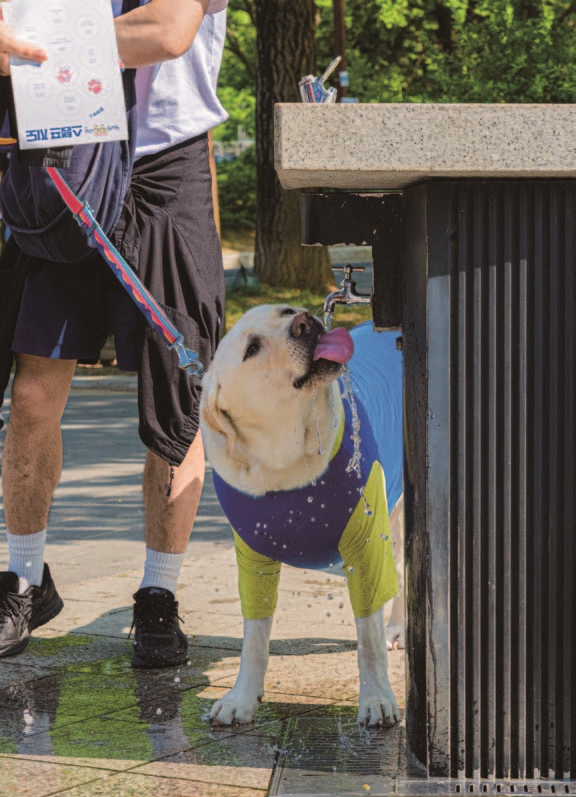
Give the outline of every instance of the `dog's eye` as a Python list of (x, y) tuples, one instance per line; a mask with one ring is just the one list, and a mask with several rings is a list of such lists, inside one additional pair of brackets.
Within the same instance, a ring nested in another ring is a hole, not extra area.
[(247, 348), (244, 355), (244, 361), (256, 355), (260, 351), (261, 347), (261, 343), (259, 339), (255, 339), (250, 342)]
[(296, 310), (293, 308), (288, 307), (281, 311), (281, 316), (296, 315)]

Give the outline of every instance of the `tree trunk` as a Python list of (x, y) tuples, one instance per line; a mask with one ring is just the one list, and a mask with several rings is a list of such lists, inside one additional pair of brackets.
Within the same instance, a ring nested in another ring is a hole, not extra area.
[(280, 102), (300, 102), (298, 82), (304, 75), (315, 74), (316, 7), (313, 0), (255, 0), (258, 62), (257, 77), (256, 133), (258, 177), (257, 182), (257, 218), (254, 271), (261, 281), (271, 286), (308, 288), (322, 292), (334, 283), (327, 251), (324, 247), (303, 247), (300, 243), (300, 231), (299, 190), (282, 190), (274, 168), (274, 104)]

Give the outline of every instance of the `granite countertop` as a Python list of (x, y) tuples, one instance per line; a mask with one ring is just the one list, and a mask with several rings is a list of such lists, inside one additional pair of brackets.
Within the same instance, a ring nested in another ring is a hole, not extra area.
[(319, 104), (277, 104), (275, 112), (275, 164), (282, 186), (287, 189), (298, 188), (399, 189), (428, 178), (576, 178), (576, 105), (480, 104)]

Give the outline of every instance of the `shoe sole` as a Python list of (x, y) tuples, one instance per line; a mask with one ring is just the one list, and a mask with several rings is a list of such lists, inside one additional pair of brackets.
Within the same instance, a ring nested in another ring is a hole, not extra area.
[(16, 643), (10, 648), (0, 653), (0, 658), (10, 657), (16, 655), (24, 650), (28, 645), (30, 638), (30, 633), (36, 628), (45, 624), (58, 615), (62, 610), (64, 605), (60, 596), (56, 593), (51, 602), (44, 607), (43, 611), (37, 615), (34, 619), (29, 622), (28, 627), (28, 636)]

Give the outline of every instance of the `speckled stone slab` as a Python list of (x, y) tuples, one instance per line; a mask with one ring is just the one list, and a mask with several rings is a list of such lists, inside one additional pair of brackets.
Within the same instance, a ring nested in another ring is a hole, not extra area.
[(340, 105), (278, 104), (275, 113), (275, 165), (283, 188), (399, 189), (429, 178), (576, 178), (576, 105), (432, 104), (401, 104), (344, 104)]

